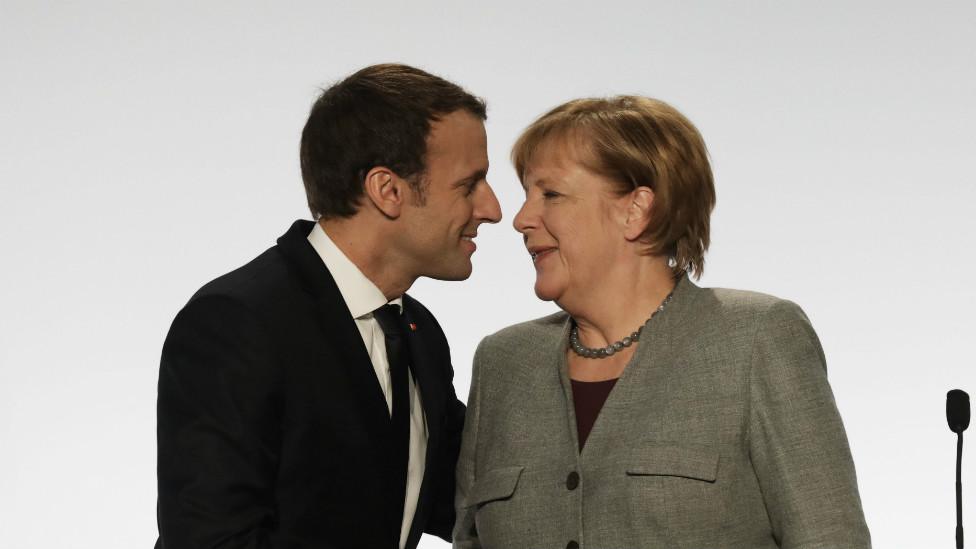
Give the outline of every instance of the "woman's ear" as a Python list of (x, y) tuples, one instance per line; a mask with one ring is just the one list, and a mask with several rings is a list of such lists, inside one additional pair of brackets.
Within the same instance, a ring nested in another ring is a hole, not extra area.
[(651, 219), (651, 210), (654, 199), (654, 192), (650, 187), (644, 186), (639, 186), (631, 192), (628, 198), (627, 211), (624, 235), (630, 242), (639, 239), (646, 229)]
[(364, 193), (369, 201), (388, 218), (395, 219), (399, 217), (406, 198), (405, 194), (407, 183), (389, 168), (379, 166), (371, 169), (364, 178)]

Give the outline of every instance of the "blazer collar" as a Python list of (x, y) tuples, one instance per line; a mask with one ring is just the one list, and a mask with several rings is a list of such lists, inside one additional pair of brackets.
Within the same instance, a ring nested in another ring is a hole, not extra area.
[(299, 220), (294, 222), (287, 232), (277, 240), (278, 248), (285, 258), (289, 266), (313, 301), (323, 338), (337, 354), (331, 362), (335, 367), (341, 368), (356, 392), (356, 397), (350, 401), (356, 403), (368, 417), (368, 421), (378, 430), (387, 430), (389, 425), (389, 413), (385, 397), (378, 382), (369, 357), (353, 318), (330, 272), (307, 238), (314, 226), (312, 221)]
[(407, 335), (411, 358), (411, 369), (417, 386), (421, 394), (421, 399), (428, 426), (428, 456), (436, 447), (440, 439), (439, 420), (443, 413), (444, 401), (444, 379), (439, 379), (447, 375), (442, 360), (449, 360), (439, 355), (443, 344), (435, 338), (438, 327), (430, 325), (426, 315), (422, 314), (420, 304), (405, 293), (403, 301), (404, 320), (408, 326)]
[(341, 299), (341, 295), (332, 276), (319, 256), (307, 239), (315, 224), (313, 221), (297, 220), (291, 226), (286, 233), (277, 239), (278, 248), (286, 259), (293, 272), (299, 279), (304, 289), (318, 299), (326, 298), (333, 302), (329, 304), (333, 308), (335, 298)]
[(670, 346), (675, 330), (680, 328), (690, 320), (689, 315), (694, 315), (695, 303), (702, 292), (701, 288), (694, 284), (686, 274), (679, 278), (673, 291), (672, 300), (646, 327), (644, 331), (650, 331), (651, 337), (657, 340), (662, 336), (666, 336), (666, 343)]
[[(323, 335), (341, 355), (337, 364), (349, 364), (345, 369), (360, 396), (356, 400), (362, 402), (376, 426), (385, 428), (389, 423), (389, 413), (385, 397), (378, 383), (360, 333), (332, 275), (307, 238), (315, 225), (313, 221), (297, 220), (277, 242), (279, 249), (315, 303), (321, 323)], [(448, 359), (439, 356), (443, 343), (436, 337), (439, 327), (428, 325), (427, 315), (421, 313), (422, 307), (406, 293), (403, 297), (404, 320), (408, 325), (408, 338), (411, 355), (411, 369), (420, 392), (428, 427), (428, 460), (439, 441), (439, 427), (444, 405), (440, 376), (447, 375), (439, 361)]]
[(441, 454), (442, 432), (447, 393), (445, 385), (451, 382), (445, 361), (450, 360), (438, 327), (435, 322), (419, 303), (408, 295), (404, 295), (403, 304), (404, 321), (408, 324), (407, 336), (411, 357), (411, 370), (420, 393), (428, 428), (428, 437), (426, 449), (425, 464), (426, 471), (422, 481), (414, 519), (408, 534), (407, 547), (415, 546), (422, 533), (430, 511), (432, 490), (436, 493), (435, 476), (443, 465), (438, 463), (436, 457)]
[[(615, 409), (627, 410), (646, 397), (647, 387), (663, 386), (659, 383), (646, 384), (639, 380), (651, 378), (664, 380), (666, 369), (673, 363), (672, 346), (675, 334), (681, 332), (683, 326), (694, 312), (694, 304), (702, 290), (689, 280), (686, 274), (678, 280), (670, 303), (645, 326), (636, 351), (611, 392), (600, 413), (579, 458), (594, 451), (588, 449), (601, 446), (601, 437), (609, 434), (596, 428), (602, 423), (600, 418), (613, 414)], [(557, 358), (558, 374), (563, 391), (567, 410), (568, 426), (574, 451), (578, 448), (575, 411), (567, 359), (569, 334), (572, 326), (572, 318), (567, 315), (560, 337), (550, 352)]]

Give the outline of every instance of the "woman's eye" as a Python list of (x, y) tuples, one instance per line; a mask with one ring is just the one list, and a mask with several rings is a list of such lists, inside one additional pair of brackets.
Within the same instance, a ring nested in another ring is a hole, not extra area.
[(555, 198), (561, 196), (560, 193), (553, 191), (544, 191), (543, 193), (543, 197), (548, 199), (549, 198)]

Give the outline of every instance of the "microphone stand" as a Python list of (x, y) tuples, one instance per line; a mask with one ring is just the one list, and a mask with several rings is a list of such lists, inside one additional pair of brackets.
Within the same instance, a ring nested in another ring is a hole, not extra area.
[(957, 433), (956, 488), (956, 549), (963, 549), (963, 544), (962, 489), (961, 474), (962, 464), (963, 432), (969, 427), (971, 415), (969, 396), (966, 392), (959, 389), (954, 389), (947, 392), (946, 405), (946, 414), (947, 422), (951, 431)]
[(956, 549), (963, 549), (964, 545), (964, 538), (962, 522), (962, 494), (961, 471), (961, 467), (963, 443), (963, 432), (957, 433), (957, 449), (956, 472), (956, 481), (955, 485), (956, 491), (956, 516), (957, 520), (956, 529)]

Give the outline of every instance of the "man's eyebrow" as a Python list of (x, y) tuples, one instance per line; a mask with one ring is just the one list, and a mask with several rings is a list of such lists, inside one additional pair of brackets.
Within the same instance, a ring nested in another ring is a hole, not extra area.
[(487, 174), (487, 170), (481, 169), (455, 182), (454, 186), (460, 186), (468, 184), (486, 179)]

